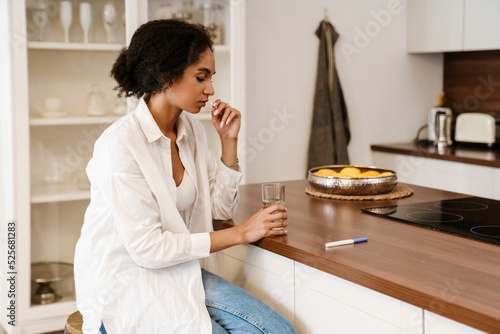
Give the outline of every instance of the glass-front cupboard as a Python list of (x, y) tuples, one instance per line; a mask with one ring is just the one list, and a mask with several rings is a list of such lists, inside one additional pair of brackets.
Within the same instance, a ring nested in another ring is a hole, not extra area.
[[(214, 41), (217, 74), (214, 78), (215, 96), (236, 105), (243, 105), (243, 2), (231, 0), (170, 1), (166, 0), (80, 0), (9, 0), (2, 4), (1, 47), (2, 75), (0, 79), (4, 104), (1, 129), (0, 205), (1, 223), (0, 235), (2, 283), (0, 287), (2, 311), (0, 324), (7, 333), (43, 333), (63, 329), (67, 316), (76, 310), (72, 264), (75, 246), (79, 237), (85, 211), (90, 199), (90, 185), (85, 173), (85, 167), (91, 157), (94, 142), (109, 125), (133, 110), (138, 101), (132, 98), (118, 98), (109, 74), (113, 63), (122, 48), (126, 46), (137, 27), (148, 20), (166, 18), (178, 18), (206, 25), (211, 31)], [(219, 141), (210, 121), (210, 112), (207, 105), (197, 116), (206, 128), (210, 148), (217, 157), (220, 153)]]

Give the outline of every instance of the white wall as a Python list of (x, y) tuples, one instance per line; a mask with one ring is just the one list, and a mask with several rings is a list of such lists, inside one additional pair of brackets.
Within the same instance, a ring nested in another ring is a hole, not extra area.
[[(340, 35), (335, 47), (336, 62), (347, 105), (352, 139), (349, 148), (351, 164), (371, 165), (370, 145), (375, 143), (408, 142), (413, 139), (419, 127), (426, 123), (428, 109), (437, 103), (442, 87), (442, 55), (407, 55), (406, 50), (406, 0), (248, 0), (244, 2), (246, 9), (246, 105), (242, 110), (246, 115), (246, 135), (243, 139), (247, 161), (247, 182), (252, 183), (273, 180), (287, 180), (304, 178), (307, 171), (307, 151), (309, 141), (319, 41), (315, 34), (326, 8), (331, 22)], [(371, 37), (360, 31), (368, 31)]]

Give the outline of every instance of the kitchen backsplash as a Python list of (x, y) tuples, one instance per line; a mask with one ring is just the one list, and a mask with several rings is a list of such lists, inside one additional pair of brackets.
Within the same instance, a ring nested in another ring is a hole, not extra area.
[(446, 99), (445, 106), (452, 108), (455, 113), (470, 112), (495, 112), (500, 114), (500, 50), (487, 51), (444, 53), (444, 67), (443, 90)]

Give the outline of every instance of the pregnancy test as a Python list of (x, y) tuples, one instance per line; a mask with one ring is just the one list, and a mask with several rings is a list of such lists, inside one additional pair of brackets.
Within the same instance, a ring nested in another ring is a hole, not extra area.
[(358, 243), (362, 242), (366, 242), (368, 239), (365, 237), (361, 238), (359, 238), (343, 240), (339, 241), (330, 242), (325, 244), (325, 247), (331, 247), (345, 245)]

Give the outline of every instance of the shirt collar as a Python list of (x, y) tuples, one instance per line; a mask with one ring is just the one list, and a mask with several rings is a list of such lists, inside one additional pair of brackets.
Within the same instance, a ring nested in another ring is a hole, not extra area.
[(141, 98), (138, 105), (136, 109), (136, 113), (138, 121), (149, 143), (153, 142), (164, 136), (153, 117), (148, 107), (143, 98)]
[(177, 141), (181, 141), (186, 135), (187, 133), (185, 123), (185, 111), (182, 111), (182, 112), (177, 122)]
[[(137, 107), (136, 112), (137, 117), (140, 125), (149, 143), (153, 142), (164, 136), (153, 117), (148, 107), (143, 98), (141, 98)], [(177, 122), (177, 141), (182, 140), (186, 134), (186, 130), (184, 118), (185, 116), (183, 111), (180, 116)]]

